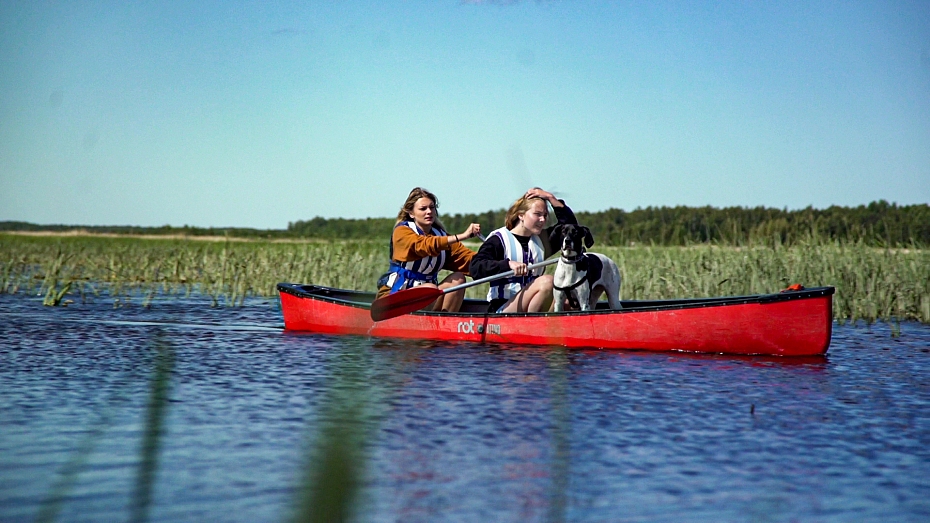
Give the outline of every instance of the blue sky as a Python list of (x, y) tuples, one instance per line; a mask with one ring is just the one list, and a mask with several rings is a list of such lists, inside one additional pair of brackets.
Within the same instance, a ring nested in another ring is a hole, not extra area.
[(861, 204), (880, 199), (906, 204), (930, 202), (930, 2), (601, 2), (593, 1), (163, 2), (0, 2), (0, 219), (43, 223), (286, 227), (288, 222), (315, 217), (392, 217), (412, 186), (425, 186), (439, 195), (442, 214), (503, 208), (531, 185), (558, 193), (576, 210), (678, 205), (801, 207)]

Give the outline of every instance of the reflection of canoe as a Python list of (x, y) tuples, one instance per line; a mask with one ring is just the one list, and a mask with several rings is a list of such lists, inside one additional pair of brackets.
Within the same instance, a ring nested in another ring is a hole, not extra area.
[(624, 301), (622, 311), (603, 309), (587, 312), (516, 314), (488, 314), (486, 301), (468, 299), (459, 313), (417, 312), (375, 323), (370, 319), (370, 307), (374, 294), (308, 285), (280, 283), (277, 287), (280, 294), (286, 330), (320, 333), (495, 343), (624, 349), (794, 356), (822, 355), (828, 350), (831, 336), (833, 286), (763, 295), (676, 300)]

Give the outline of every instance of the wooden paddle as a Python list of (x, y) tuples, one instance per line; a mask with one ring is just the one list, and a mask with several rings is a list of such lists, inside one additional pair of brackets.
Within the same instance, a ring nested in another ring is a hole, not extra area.
[[(514, 276), (515, 272), (511, 270), (505, 272), (444, 289), (440, 289), (432, 287), (415, 287), (387, 295), (374, 301), (371, 307), (371, 317), (373, 321), (381, 321), (409, 313), (424, 308), (445, 294), (495, 280)], [(527, 271), (557, 263), (560, 258), (555, 258), (527, 266)]]

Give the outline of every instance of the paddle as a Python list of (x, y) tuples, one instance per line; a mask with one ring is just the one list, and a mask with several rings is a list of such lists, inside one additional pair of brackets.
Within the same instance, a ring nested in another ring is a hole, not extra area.
[[(397, 292), (378, 299), (373, 302), (371, 308), (371, 317), (373, 321), (380, 321), (392, 318), (422, 309), (444, 294), (492, 281), (513, 276), (514, 270), (505, 272), (444, 289), (440, 289), (432, 287), (415, 287)], [(554, 258), (545, 261), (527, 266), (527, 271), (557, 263), (560, 258)]]

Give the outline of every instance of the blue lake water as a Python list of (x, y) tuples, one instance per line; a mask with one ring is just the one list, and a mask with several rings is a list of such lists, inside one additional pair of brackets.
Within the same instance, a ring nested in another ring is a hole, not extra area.
[(896, 339), (887, 325), (835, 326), (831, 348), (826, 358), (785, 359), (414, 342), (285, 333), (276, 302), (255, 300), (235, 308), (210, 308), (208, 300), (161, 298), (145, 309), (139, 300), (115, 309), (111, 300), (49, 309), (34, 297), (1, 295), (0, 300), (0, 521), (286, 521), (311, 514), (321, 499), (349, 510), (349, 520), (367, 521), (930, 521), (930, 326), (907, 322)]

